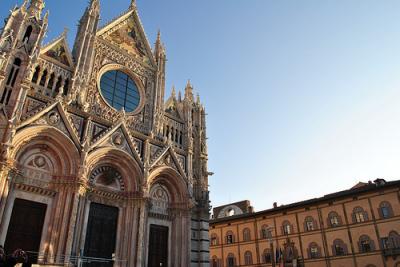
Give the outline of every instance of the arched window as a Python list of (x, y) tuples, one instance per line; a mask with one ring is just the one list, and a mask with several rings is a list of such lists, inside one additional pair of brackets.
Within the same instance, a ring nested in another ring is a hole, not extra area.
[(52, 90), (54, 83), (55, 78), (55, 74), (53, 72), (50, 76), (50, 77), (47, 87), (48, 89)]
[(57, 80), (55, 88), (55, 92), (58, 94), (60, 91), (60, 90), (62, 83), (62, 78), (60, 75)]
[(263, 253), (263, 263), (271, 263), (272, 261), (272, 254), (270, 249), (265, 249)]
[(264, 239), (268, 239), (272, 237), (272, 233), (271, 231), (267, 225), (263, 225), (261, 229), (261, 238)]
[(397, 232), (393, 231), (392, 230), (389, 234), (388, 240), (389, 239), (390, 248), (400, 248), (400, 236)]
[(251, 235), (250, 230), (249, 228), (245, 228), (243, 231), (243, 241), (244, 241), (246, 242), (251, 240)]
[(245, 265), (251, 265), (253, 264), (252, 253), (250, 251), (246, 251), (244, 255), (245, 263)]
[(292, 234), (293, 230), (292, 232), (292, 226), (289, 221), (284, 221), (282, 224), (282, 231), (283, 235), (287, 235)]
[(337, 227), (342, 225), (342, 222), (340, 216), (334, 211), (333, 211), (328, 214), (328, 225), (331, 227)]
[(226, 234), (226, 244), (230, 244), (234, 243), (234, 236), (232, 231), (228, 231)]
[(392, 207), (390, 203), (386, 201), (380, 203), (378, 211), (379, 214), (381, 219), (386, 219), (392, 217), (393, 217), (393, 211)]
[(211, 245), (214, 246), (218, 245), (219, 244), (218, 239), (218, 238), (217, 234), (213, 233), (211, 236)]
[(35, 69), (34, 75), (33, 75), (32, 79), (32, 83), (36, 84), (37, 83), (40, 72), (40, 66), (37, 66)]
[(307, 218), (306, 216), (304, 223), (304, 227), (305, 231), (312, 231), (316, 230), (317, 226), (316, 228), (316, 222), (313, 217), (309, 216)]
[(347, 254), (347, 247), (345, 243), (340, 239), (337, 239), (333, 241), (332, 250), (333, 255), (336, 256), (342, 256)]
[(320, 253), (320, 249), (316, 243), (314, 242), (313, 242), (309, 244), (308, 251), (309, 258), (315, 259), (313, 258), (319, 258), (321, 256)]
[(358, 246), (359, 244), (359, 249), (360, 253), (367, 253), (375, 250), (374, 242), (366, 235), (362, 235), (359, 239)]
[(69, 91), (69, 79), (66, 79), (64, 83), (63, 94), (64, 96), (68, 96), (67, 95)]
[(46, 81), (48, 72), (46, 71), (48, 70), (44, 70), (41, 78), (39, 84), (41, 86), (45, 86)]
[(368, 221), (368, 215), (366, 211), (361, 207), (357, 207), (353, 209), (352, 219), (353, 217), (353, 223), (362, 223)]
[(211, 266), (214, 267), (221, 267), (220, 264), (220, 262), (217, 256), (213, 256), (211, 262)]
[(27, 28), (23, 38), (23, 43), (26, 43), (24, 44), (28, 43), (33, 30), (33, 28), (30, 24)]
[(236, 260), (234, 254), (230, 253), (229, 255), (228, 253), (227, 260), (227, 267), (234, 267), (236, 263)]
[(10, 99), (13, 87), (14, 87), (21, 65), (22, 62), (21, 59), (17, 58), (15, 58), (14, 62), (7, 79), (6, 85), (1, 97), (0, 102), (2, 104), (3, 104), (7, 105)]

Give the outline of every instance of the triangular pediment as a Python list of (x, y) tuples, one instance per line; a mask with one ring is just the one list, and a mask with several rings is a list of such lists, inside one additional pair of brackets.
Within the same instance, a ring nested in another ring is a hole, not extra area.
[(89, 150), (93, 150), (100, 147), (113, 147), (117, 149), (122, 150), (133, 157), (137, 161), (141, 167), (143, 167), (142, 158), (141, 160), (139, 149), (136, 145), (136, 143), (129, 135), (127, 128), (123, 122), (121, 122), (109, 129), (99, 138), (91, 145)]
[(152, 158), (150, 165), (151, 168), (155, 168), (159, 166), (167, 166), (172, 168), (182, 175), (182, 177), (186, 178), (186, 174), (180, 160), (176, 154), (171, 146), (168, 146), (161, 150), (158, 150), (155, 154), (155, 158)]
[(41, 55), (44, 59), (51, 61), (51, 62), (62, 66), (62, 67), (73, 68), (74, 64), (73, 62), (72, 55), (68, 46), (68, 45), (65, 34), (64, 34), (59, 37), (59, 38), (42, 48)]
[(98, 31), (97, 35), (103, 39), (109, 42), (120, 49), (126, 52), (130, 55), (142, 58), (144, 62), (148, 61), (151, 65), (156, 66), (151, 48), (148, 40), (145, 34), (144, 30), (136, 9), (131, 7), (126, 13), (115, 19), (103, 27)]
[(60, 102), (55, 102), (33, 115), (28, 117), (24, 117), (21, 123), (18, 125), (17, 130), (23, 128), (27, 126), (36, 125), (47, 125), (55, 128), (59, 130), (71, 139), (76, 145), (76, 146), (80, 148), (80, 142), (77, 131), (74, 126), (72, 126), (69, 120), (69, 116), (64, 110)]

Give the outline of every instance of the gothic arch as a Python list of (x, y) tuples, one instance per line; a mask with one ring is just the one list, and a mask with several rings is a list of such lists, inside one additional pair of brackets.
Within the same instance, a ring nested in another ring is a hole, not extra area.
[(137, 162), (129, 155), (125, 152), (121, 150), (113, 148), (105, 147), (96, 150), (90, 153), (87, 158), (86, 165), (88, 167), (89, 173), (87, 173), (89, 180), (91, 173), (101, 166), (110, 166), (116, 169), (119, 173), (122, 179), (121, 181), (123, 184), (124, 191), (131, 192), (136, 192), (140, 191), (140, 186), (142, 183), (141, 178), (143, 175), (141, 170)]
[(23, 164), (36, 154), (37, 155), (43, 154), (46, 164), (48, 164), (54, 174), (68, 176), (72, 176), (76, 174), (78, 170), (78, 161), (80, 158), (79, 152), (76, 148), (75, 144), (59, 130), (55, 128), (47, 126), (37, 126), (26, 128), (20, 131), (15, 135), (13, 143), (14, 148), (11, 152), (10, 157), (16, 160), (18, 164)]
[(151, 190), (152, 186), (156, 184), (159, 184), (167, 188), (171, 198), (171, 202), (177, 204), (181, 203), (187, 205), (190, 195), (188, 190), (187, 185), (183, 178), (177, 171), (170, 167), (163, 166), (155, 169), (150, 173), (147, 184), (147, 190)]

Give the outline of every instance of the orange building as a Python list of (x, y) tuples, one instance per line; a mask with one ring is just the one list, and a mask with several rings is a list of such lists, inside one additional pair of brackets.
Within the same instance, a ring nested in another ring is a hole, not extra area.
[(381, 178), (368, 183), (360, 183), (351, 189), (300, 202), (282, 206), (276, 205), (271, 209), (258, 212), (254, 212), (248, 201), (236, 203), (214, 208), (214, 216), (210, 223), (210, 266), (215, 267), (254, 266), (279, 266), (293, 267), (297, 266), (318, 267), (400, 267), (400, 181), (387, 182)]

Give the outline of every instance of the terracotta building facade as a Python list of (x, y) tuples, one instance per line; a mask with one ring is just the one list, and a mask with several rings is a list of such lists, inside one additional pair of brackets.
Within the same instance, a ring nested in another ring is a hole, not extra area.
[[(209, 266), (208, 218), (209, 212), (205, 108), (193, 94), (193, 88), (189, 81), (182, 96), (174, 91), (165, 102), (165, 84), (166, 52), (159, 33), (153, 48), (149, 43), (139, 18), (136, 3), (132, 1), (126, 11), (103, 26), (99, 26), (100, 0), (90, 0), (79, 22), (77, 34), (72, 51), (68, 46), (65, 32), (46, 45), (42, 45), (49, 21), (49, 12), (44, 13), (44, 0), (25, 0), (22, 5), (13, 8), (0, 33), (0, 241), (8, 254), (17, 248), (27, 250), (32, 261), (42, 266), (131, 266)], [(2, 5), (3, 9), (12, 8)]]
[(215, 208), (213, 218), (210, 222), (210, 267), (256, 266), (273, 266), (340, 267), (400, 267), (400, 181), (387, 182), (382, 179), (378, 179), (374, 182), (360, 183), (351, 189), (322, 197), (288, 205), (279, 206), (275, 204), (272, 209), (257, 212), (253, 212), (248, 201), (231, 204)]

